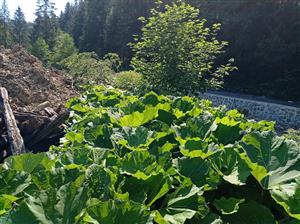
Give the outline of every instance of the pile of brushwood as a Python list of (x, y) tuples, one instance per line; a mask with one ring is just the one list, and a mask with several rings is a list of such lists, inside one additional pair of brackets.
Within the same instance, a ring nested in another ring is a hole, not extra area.
[(0, 168), (0, 223), (13, 224), (51, 223), (60, 224), (119, 224), (123, 223), (138, 224), (215, 224), (219, 223), (234, 224), (300, 224), (300, 148), (295, 142), (277, 136), (274, 130), (274, 123), (263, 121), (257, 122), (247, 119), (236, 110), (227, 110), (223, 107), (214, 108), (209, 101), (188, 97), (170, 97), (149, 93), (142, 97), (127, 95), (121, 92), (100, 87), (89, 87), (81, 97), (70, 100), (67, 105), (71, 112), (66, 134), (60, 146), (52, 147), (49, 152), (34, 154), (30, 153), (9, 157)]
[[(26, 52), (21, 46), (16, 46), (12, 49), (6, 49), (0, 46), (0, 85), (1, 89), (0, 102), (0, 161), (10, 155), (19, 154), (22, 152), (31, 151), (35, 152), (48, 150), (49, 146), (58, 143), (59, 139), (64, 133), (62, 125), (69, 115), (64, 106), (65, 102), (78, 94), (72, 85), (72, 79), (67, 74), (51, 68), (47, 68), (35, 57)], [(15, 138), (17, 142), (13, 142), (12, 136), (19, 136)]]

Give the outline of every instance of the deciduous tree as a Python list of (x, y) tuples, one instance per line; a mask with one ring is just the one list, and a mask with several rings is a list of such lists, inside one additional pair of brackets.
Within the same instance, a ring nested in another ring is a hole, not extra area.
[(223, 82), (223, 77), (229, 74), (234, 68), (229, 61), (227, 65), (218, 65), (216, 62), (217, 57), (224, 52), (224, 48), (228, 43), (217, 39), (217, 35), (220, 28), (220, 24), (215, 24), (210, 27), (206, 26), (206, 20), (199, 20), (199, 10), (184, 2), (179, 0), (169, 5), (166, 5), (164, 11), (160, 11), (154, 8), (151, 12), (151, 17), (147, 19), (143, 18), (144, 25), (142, 29), (142, 35), (137, 38), (137, 42), (131, 44), (134, 54), (131, 64), (136, 71), (142, 73), (147, 81), (152, 84), (155, 90), (160, 91), (187, 93), (202, 91), (212, 88), (218, 88), (222, 86)]

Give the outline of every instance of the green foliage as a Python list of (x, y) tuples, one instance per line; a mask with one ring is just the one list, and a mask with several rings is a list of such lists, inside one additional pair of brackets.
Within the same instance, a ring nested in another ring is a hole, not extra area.
[(155, 6), (154, 1), (144, 0), (110, 0), (110, 4), (109, 9), (106, 16), (106, 21), (104, 33), (104, 40), (105, 50), (108, 52), (114, 52), (118, 53), (121, 57), (125, 61), (127, 68), (132, 56), (132, 52), (128, 44), (129, 43), (134, 41), (133, 34), (140, 34), (140, 30), (141, 24), (138, 18), (142, 16), (148, 16), (150, 9)]
[(284, 133), (285, 138), (286, 136), (286, 138), (296, 141), (299, 145), (300, 143), (300, 132), (299, 130), (289, 129)]
[(36, 16), (33, 29), (32, 36), (33, 41), (35, 41), (39, 38), (43, 38), (49, 46), (51, 50), (54, 45), (55, 39), (55, 38), (58, 28), (58, 24), (57, 19), (55, 13), (55, 3), (54, 3), (50, 0), (38, 0), (37, 2), (37, 6), (35, 14)]
[(94, 83), (95, 84), (107, 84), (112, 83), (112, 76), (114, 73), (113, 69), (118, 63), (115, 56), (113, 57), (107, 57), (103, 60), (98, 59), (97, 55), (93, 52), (87, 52), (83, 53), (74, 54), (67, 58), (63, 60), (58, 64), (65, 69), (73, 76), (74, 76), (75, 80), (79, 85), (90, 84)]
[(53, 66), (59, 67), (59, 63), (65, 59), (71, 56), (76, 53), (77, 53), (77, 49), (74, 44), (73, 38), (69, 34), (62, 32), (58, 32), (56, 37), (53, 49), (53, 53), (51, 55), (50, 61)]
[(85, 2), (85, 13), (83, 18), (79, 18), (82, 24), (82, 35), (80, 38), (80, 50), (85, 52), (88, 51), (92, 51), (96, 52), (99, 56), (103, 57), (105, 55), (104, 50), (105, 45), (104, 44), (104, 29), (107, 11), (109, 5), (109, 1), (105, 0), (90, 0)]
[(147, 19), (142, 18), (144, 25), (142, 29), (142, 36), (138, 38), (136, 43), (131, 44), (134, 52), (134, 56), (131, 63), (134, 69), (144, 75), (146, 80), (158, 91), (191, 93), (200, 91), (204, 91), (210, 88), (218, 88), (222, 86), (223, 82), (223, 77), (227, 75), (235, 68), (231, 66), (231, 60), (228, 64), (219, 66), (215, 63), (217, 56), (223, 53), (223, 49), (227, 44), (226, 42), (217, 40), (217, 35), (220, 28), (220, 24), (213, 24), (210, 28), (205, 25), (206, 20), (199, 20), (199, 10), (179, 0), (174, 3), (165, 6), (165, 11), (161, 12), (155, 9), (151, 10), (151, 17)]
[(26, 24), (25, 16), (21, 8), (19, 6), (15, 12), (14, 17), (12, 21), (12, 29), (13, 39), (14, 43), (16, 43), (25, 47), (29, 44), (29, 30), (27, 22)]
[(112, 68), (114, 72), (119, 72), (120, 68), (121, 67), (123, 63), (121, 59), (118, 54), (114, 53), (106, 53), (108, 54), (104, 55), (103, 59), (111, 64), (111, 68)]
[(40, 37), (41, 38), (38, 38), (34, 44), (29, 48), (29, 52), (33, 55), (40, 59), (44, 64), (48, 64), (49, 63), (50, 53), (49, 47), (45, 40), (44, 39)]
[[(105, 223), (109, 224), (126, 223), (142, 224), (146, 223), (167, 224), (202, 223), (251, 224), (299, 223), (300, 218), (299, 203), (300, 181), (300, 147), (294, 142), (276, 136), (272, 122), (259, 122), (249, 121), (236, 110), (226, 111), (224, 107), (213, 108), (209, 101), (188, 97), (167, 97), (151, 92), (141, 97), (129, 95), (115, 90), (108, 90), (104, 86), (86, 87), (85, 92), (81, 97), (70, 100), (67, 105), (71, 112), (66, 135), (61, 142), (61, 146), (52, 148), (51, 152), (36, 154), (28, 154), (10, 157), (0, 167), (0, 222), (8, 224), (38, 223), (73, 224)], [(221, 139), (222, 135), (229, 136), (231, 132), (231, 138)]]
[(142, 75), (136, 72), (132, 71), (125, 71), (118, 73), (114, 79), (114, 86), (117, 88), (124, 90), (126, 90), (133, 93), (139, 93), (144, 92), (147, 87), (145, 80), (144, 80)]
[(300, 34), (300, 25), (298, 22), (300, 18), (300, 7), (299, 0), (277, 1), (241, 0), (225, 1), (189, 0), (192, 4), (201, 9), (203, 18), (205, 18), (211, 23), (222, 23), (222, 29), (219, 37), (229, 41), (230, 45), (226, 50), (227, 55), (236, 59), (236, 65), (239, 69), (239, 72), (232, 75), (225, 81), (225, 88), (229, 91), (236, 91), (273, 97), (286, 100), (299, 101), (300, 97), (299, 85), (300, 79), (299, 73), (300, 69), (300, 64), (296, 61), (300, 56), (298, 49), (299, 38)]
[[(200, 18), (206, 19), (208, 29), (213, 24), (222, 24), (222, 29), (218, 31), (218, 39), (227, 41), (231, 44), (226, 47), (226, 52), (217, 60), (221, 64), (227, 64), (227, 59), (234, 57), (235, 63), (239, 70), (226, 78), (224, 85), (227, 91), (248, 93), (273, 97), (279, 99), (299, 101), (300, 97), (299, 85), (300, 79), (299, 47), (300, 25), (299, 0), (271, 0), (267, 1), (253, 0), (232, 0), (228, 1), (214, 0), (187, 0), (186, 2), (200, 9)], [(155, 7), (154, 0), (92, 0), (79, 0), (67, 5), (65, 10), (60, 17), (61, 29), (73, 35), (77, 48), (84, 50), (96, 51), (100, 57), (109, 52), (116, 52), (125, 63), (124, 68), (130, 71), (129, 63), (133, 55), (127, 43), (134, 41), (133, 35), (141, 34), (141, 22), (136, 19), (142, 16), (146, 18), (150, 16), (150, 9)], [(175, 1), (167, 0), (162, 0), (164, 5)], [(166, 41), (171, 42), (173, 36)], [(164, 9), (160, 6), (159, 11)]]
[(0, 44), (6, 46), (4, 47), (9, 47), (11, 44), (12, 40), (11, 33), (10, 18), (10, 14), (6, 0), (3, 0), (2, 5), (0, 11)]

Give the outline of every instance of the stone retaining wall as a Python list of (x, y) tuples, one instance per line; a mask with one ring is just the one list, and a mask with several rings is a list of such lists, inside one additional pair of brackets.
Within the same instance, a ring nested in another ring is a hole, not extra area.
[(215, 93), (205, 93), (200, 95), (200, 97), (212, 101), (214, 106), (225, 105), (230, 109), (237, 109), (245, 114), (249, 118), (260, 120), (276, 121), (279, 126), (283, 128), (289, 128), (300, 129), (300, 108), (286, 105), (282, 105), (280, 104), (261, 101), (230, 96), (226, 96)]

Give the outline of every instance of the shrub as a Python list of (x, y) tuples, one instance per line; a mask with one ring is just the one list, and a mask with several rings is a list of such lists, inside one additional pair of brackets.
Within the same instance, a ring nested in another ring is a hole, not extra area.
[(85, 84), (110, 84), (112, 79), (112, 74), (114, 74), (112, 67), (113, 65), (111, 61), (107, 59), (105, 60), (99, 60), (95, 52), (86, 52), (82, 53), (75, 54), (65, 59), (59, 64), (71, 74), (75, 78), (75, 82), (80, 85)]
[(147, 86), (144, 84), (145, 82), (142, 75), (141, 74), (134, 71), (124, 71), (117, 74), (116, 75), (114, 82), (114, 86), (117, 88), (130, 91), (130, 92), (137, 93), (143, 91), (143, 87)]
[(29, 48), (29, 52), (33, 55), (40, 59), (44, 64), (48, 64), (48, 62), (50, 54), (49, 46), (48, 45), (44, 39), (40, 37), (41, 38), (38, 38), (36, 42)]
[(77, 49), (75, 46), (74, 41), (70, 34), (65, 33), (61, 31), (60, 31), (55, 39), (54, 48), (53, 46), (53, 51), (50, 58), (51, 62), (51, 64), (55, 66), (56, 67), (60, 68), (59, 63), (60, 62), (65, 59), (71, 56), (76, 53), (77, 53), (78, 50)]

